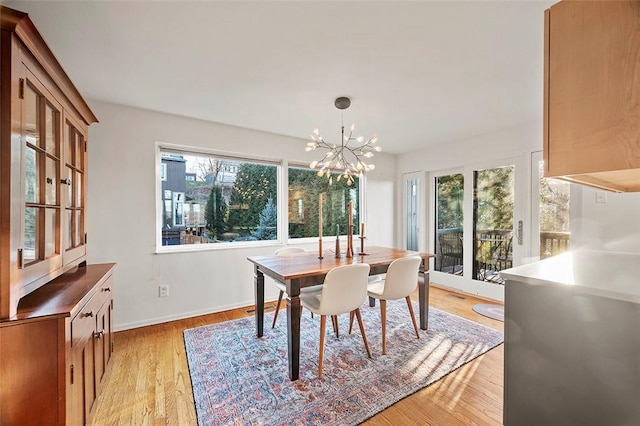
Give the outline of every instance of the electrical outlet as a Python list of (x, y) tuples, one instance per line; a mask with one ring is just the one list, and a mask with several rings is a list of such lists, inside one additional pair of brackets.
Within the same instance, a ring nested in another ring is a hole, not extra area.
[(159, 288), (159, 297), (168, 297), (169, 295), (169, 286), (167, 285), (160, 285)]

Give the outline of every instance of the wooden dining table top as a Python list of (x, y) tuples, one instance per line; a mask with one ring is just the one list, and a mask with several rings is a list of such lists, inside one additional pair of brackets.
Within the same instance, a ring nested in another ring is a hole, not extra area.
[(365, 256), (354, 252), (354, 257), (348, 258), (344, 253), (337, 259), (332, 251), (327, 250), (322, 259), (319, 259), (317, 251), (294, 253), (284, 256), (273, 255), (251, 256), (247, 259), (269, 275), (277, 278), (282, 281), (320, 275), (325, 275), (332, 269), (339, 266), (360, 263), (368, 264), (373, 268), (379, 265), (387, 265), (397, 259), (418, 254), (424, 261), (436, 256), (432, 254), (385, 247), (372, 246), (367, 248)]

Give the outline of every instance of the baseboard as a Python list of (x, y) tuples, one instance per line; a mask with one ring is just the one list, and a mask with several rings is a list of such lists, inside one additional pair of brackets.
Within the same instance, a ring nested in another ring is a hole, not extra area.
[[(213, 309), (206, 309), (195, 311), (185, 312), (173, 315), (151, 318), (140, 321), (118, 324), (114, 325), (114, 332), (122, 331), (174, 321), (205, 315), (241, 308), (249, 308), (254, 306), (254, 302), (225, 305), (217, 307)], [(270, 299), (264, 303), (271, 303)], [(273, 300), (277, 302), (277, 298)]]
[(451, 287), (441, 284), (431, 282), (430, 285), (432, 287), (436, 287), (442, 290), (466, 296), (471, 296), (477, 299), (492, 303), (503, 304), (505, 303), (501, 300), (492, 298), (477, 294), (464, 291), (458, 288)]

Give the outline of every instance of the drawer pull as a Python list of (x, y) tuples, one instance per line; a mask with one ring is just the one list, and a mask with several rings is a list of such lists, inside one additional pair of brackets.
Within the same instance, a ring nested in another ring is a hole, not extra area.
[(89, 311), (89, 312), (82, 315), (85, 317), (92, 317), (94, 316), (93, 311)]
[(102, 331), (96, 332), (94, 332), (94, 338), (97, 339), (101, 339), (103, 337), (104, 333), (103, 329)]
[(107, 288), (103, 288), (102, 291), (106, 292), (110, 292), (111, 290), (111, 288), (109, 287), (105, 287)]

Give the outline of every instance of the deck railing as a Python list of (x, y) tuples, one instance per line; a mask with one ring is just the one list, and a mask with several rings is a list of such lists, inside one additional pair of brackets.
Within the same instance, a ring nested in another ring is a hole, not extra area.
[[(476, 280), (489, 281), (502, 284), (504, 280), (500, 277), (499, 271), (513, 267), (513, 232), (509, 230), (492, 229), (488, 230), (477, 230), (474, 243), (476, 248), (473, 274)], [(454, 274), (461, 275), (463, 270), (463, 231), (460, 227), (438, 230), (436, 242), (436, 253), (435, 270)], [(542, 259), (557, 255), (569, 249), (570, 232), (540, 232), (540, 258)]]
[(554, 256), (569, 250), (570, 232), (540, 232), (540, 258), (542, 259)]

